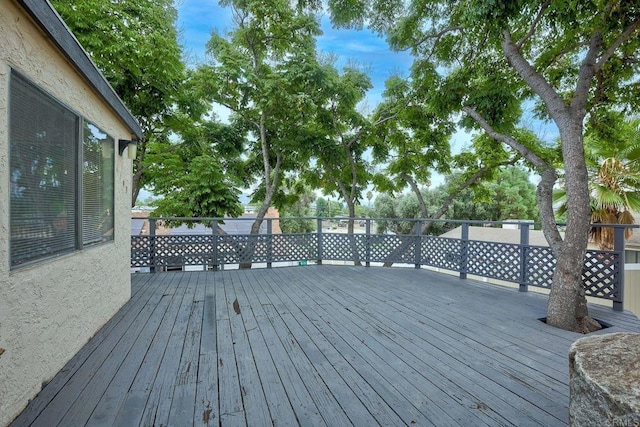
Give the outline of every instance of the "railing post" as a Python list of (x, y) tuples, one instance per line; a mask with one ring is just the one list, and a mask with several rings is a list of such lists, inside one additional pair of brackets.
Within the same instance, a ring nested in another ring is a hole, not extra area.
[(525, 223), (520, 223), (520, 272), (519, 291), (524, 292), (528, 292), (527, 277), (527, 263), (529, 240), (529, 224)]
[(218, 236), (218, 223), (215, 219), (212, 223), (212, 260), (213, 264), (212, 265), (214, 270), (218, 270), (218, 245), (219, 241)]
[(614, 250), (619, 258), (618, 267), (619, 267), (619, 271), (617, 275), (616, 292), (616, 297), (613, 302), (613, 309), (616, 311), (624, 311), (624, 292), (625, 270), (625, 227), (619, 226), (614, 228)]
[(366, 235), (365, 239), (366, 245), (365, 247), (366, 261), (365, 263), (366, 267), (370, 267), (371, 261), (371, 221), (368, 217), (365, 221), (365, 231)]
[(322, 218), (318, 216), (317, 221), (317, 265), (322, 265), (323, 253), (323, 244), (322, 239), (323, 241), (322, 228)]
[(273, 255), (272, 257), (273, 245), (272, 222), (272, 218), (267, 218), (267, 268), (272, 268), (272, 263)]
[(465, 222), (462, 224), (461, 231), (461, 239), (460, 262), (460, 272), (459, 276), (462, 280), (467, 278), (468, 258), (469, 231), (469, 224)]
[(155, 253), (156, 247), (155, 249), (156, 241), (155, 243), (156, 235), (156, 219), (152, 217), (149, 221), (150, 230), (149, 228), (150, 244), (149, 248), (150, 252), (150, 272), (155, 274), (156, 270), (156, 258)]
[(415, 225), (416, 229), (415, 236), (414, 250), (415, 260), (415, 268), (420, 270), (421, 266), (421, 261), (422, 255), (421, 257), (422, 229), (422, 222), (419, 218)]

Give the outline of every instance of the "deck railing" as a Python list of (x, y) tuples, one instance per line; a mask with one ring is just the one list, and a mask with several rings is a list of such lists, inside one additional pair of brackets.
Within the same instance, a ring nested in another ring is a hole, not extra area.
[[(151, 272), (197, 266), (206, 269), (220, 269), (227, 265), (260, 263), (269, 268), (276, 262), (296, 262), (304, 266), (307, 262), (342, 261), (368, 266), (374, 263), (410, 264), (416, 268), (429, 267), (458, 272), (461, 278), (473, 275), (516, 283), (523, 292), (530, 286), (550, 289), (556, 261), (549, 247), (529, 244), (530, 230), (538, 224), (523, 222), (499, 222), (438, 220), (430, 222), (461, 226), (461, 238), (422, 235), (421, 230), (428, 220), (400, 219), (357, 219), (360, 233), (339, 232), (347, 218), (315, 218), (265, 218), (260, 234), (250, 235), (247, 227), (241, 227), (245, 232), (220, 232), (219, 228), (204, 225), (242, 221), (254, 222), (256, 218), (150, 218), (146, 219), (134, 218), (135, 221), (149, 221), (148, 233), (132, 236), (131, 249), (131, 268), (146, 269)], [(614, 309), (622, 310), (623, 304), (625, 229), (630, 226), (610, 225), (614, 228), (615, 242), (612, 251), (588, 250), (584, 259), (583, 283), (587, 296), (612, 300)], [(496, 227), (511, 226), (520, 230), (519, 243), (503, 243), (469, 239), (469, 225)], [(401, 221), (414, 224), (412, 234), (375, 234), (372, 227), (378, 221)], [(274, 233), (280, 222), (285, 220), (312, 221), (317, 225), (315, 231), (304, 233)], [(172, 230), (158, 226), (174, 222), (187, 222), (197, 227)]]

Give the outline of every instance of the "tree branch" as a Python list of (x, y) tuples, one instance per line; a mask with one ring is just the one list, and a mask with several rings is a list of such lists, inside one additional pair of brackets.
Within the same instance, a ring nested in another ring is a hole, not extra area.
[(560, 58), (566, 54), (579, 49), (585, 46), (588, 46), (589, 43), (583, 41), (579, 43), (566, 46), (565, 48), (561, 50), (555, 55), (546, 62), (547, 63), (540, 64), (540, 67), (545, 69), (555, 63)]
[(547, 106), (551, 115), (554, 119), (559, 116), (566, 115), (568, 111), (566, 104), (549, 83), (524, 57), (521, 53), (519, 48), (514, 44), (509, 31), (504, 31), (504, 40), (502, 43), (503, 52), (508, 62), (530, 87), (533, 90), (540, 96)]
[(429, 60), (433, 54), (438, 43), (443, 36), (451, 32), (458, 31), (464, 31), (464, 26), (453, 26), (449, 27), (443, 29), (437, 33), (433, 34), (428, 34), (418, 40), (414, 41), (414, 46), (419, 46), (426, 42), (427, 40), (431, 39), (435, 39), (432, 46), (431, 51), (427, 57)]
[(537, 154), (527, 147), (520, 143), (513, 137), (495, 131), (491, 125), (476, 111), (472, 108), (467, 106), (462, 109), (477, 122), (485, 131), (492, 138), (508, 145), (521, 155), (537, 168), (541, 176), (541, 180), (537, 188), (537, 197), (541, 220), (543, 224), (543, 229), (546, 238), (555, 255), (562, 242), (562, 238), (556, 226), (553, 208), (553, 188), (557, 179), (556, 170)]
[(598, 52), (599, 52), (602, 45), (602, 37), (599, 31), (595, 31), (591, 38), (587, 52), (583, 61), (580, 67), (573, 98), (571, 102), (571, 112), (579, 117), (583, 118), (586, 113), (585, 109), (586, 103), (593, 78), (596, 72), (596, 64)]
[(633, 34), (640, 26), (640, 18), (638, 18), (623, 31), (620, 35), (602, 55), (598, 60), (595, 65), (598, 71), (608, 59), (609, 60), (611, 57), (620, 46), (628, 40), (630, 39)]
[(535, 32), (537, 25), (544, 15), (551, 2), (550, 0), (546, 0), (544, 4), (542, 5), (529, 30), (519, 41), (515, 43), (515, 44), (518, 49), (521, 49), (523, 44), (531, 37), (532, 37)]
[(515, 138), (498, 132), (473, 108), (466, 105), (462, 110), (476, 121), (490, 137), (500, 142), (502, 142), (508, 145), (541, 171), (552, 167), (536, 153), (516, 140)]
[[(268, 143), (266, 133), (265, 113), (263, 112), (260, 117), (260, 124), (259, 128), (260, 136), (261, 147), (263, 158), (264, 175), (265, 183), (266, 190), (268, 191), (270, 184), (270, 179), (271, 171), (269, 151)], [(279, 156), (278, 159), (279, 162)]]
[(554, 255), (558, 256), (560, 248), (563, 242), (562, 237), (559, 232), (555, 220), (555, 215), (553, 207), (553, 189), (557, 180), (557, 175), (554, 169), (550, 168), (545, 170), (541, 174), (541, 180), (538, 184), (536, 194), (543, 232), (547, 241), (551, 248)]
[(418, 200), (419, 206), (420, 206), (421, 216), (427, 218), (428, 214), (426, 203), (422, 194), (415, 179), (410, 175), (403, 172), (399, 174), (400, 178), (405, 181), (409, 185), (416, 196)]

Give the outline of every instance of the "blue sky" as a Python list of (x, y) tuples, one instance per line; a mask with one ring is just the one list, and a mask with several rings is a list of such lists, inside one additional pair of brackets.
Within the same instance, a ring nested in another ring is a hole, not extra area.
[[(334, 53), (338, 59), (336, 65), (339, 68), (345, 65), (347, 61), (354, 60), (369, 70), (374, 88), (369, 91), (367, 99), (368, 107), (373, 108), (381, 98), (385, 80), (394, 73), (406, 76), (413, 59), (407, 52), (394, 52), (389, 49), (385, 39), (365, 30), (364, 31), (333, 29), (327, 17), (323, 17), (321, 21), (323, 34), (317, 40), (318, 51)], [(191, 63), (200, 63), (206, 61), (206, 44), (213, 28), (222, 33), (232, 29), (233, 24), (230, 10), (219, 6), (217, 0), (178, 0), (176, 6), (178, 10), (178, 27), (182, 44)]]

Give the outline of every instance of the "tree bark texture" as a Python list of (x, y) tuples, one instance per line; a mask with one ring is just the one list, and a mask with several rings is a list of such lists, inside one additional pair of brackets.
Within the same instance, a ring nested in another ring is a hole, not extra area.
[(585, 253), (587, 248), (590, 223), (590, 208), (586, 165), (583, 142), (583, 123), (588, 91), (596, 69), (595, 64), (600, 38), (595, 34), (582, 64), (571, 104), (567, 105), (555, 90), (545, 79), (522, 55), (517, 44), (513, 42), (509, 33), (505, 32), (502, 47), (506, 58), (510, 65), (542, 100), (560, 132), (567, 196), (568, 215), (565, 236), (563, 240), (558, 239), (551, 199), (554, 178), (551, 174), (549, 165), (541, 171), (543, 179), (538, 189), (538, 195), (544, 232), (556, 259), (556, 267), (547, 309), (547, 323), (560, 328), (585, 333), (599, 326), (588, 317), (586, 298), (582, 281), (582, 273)]

